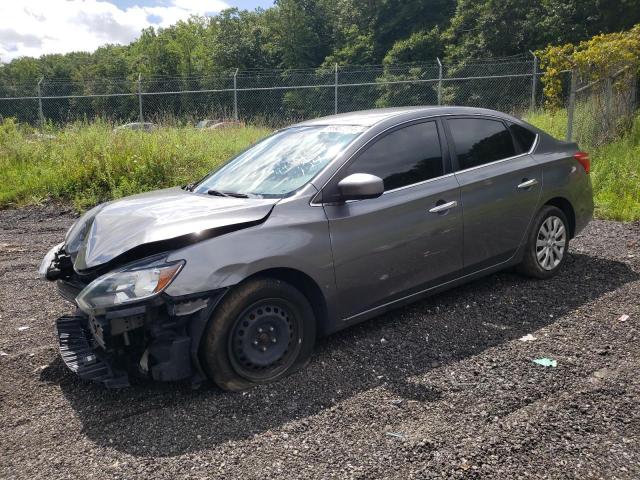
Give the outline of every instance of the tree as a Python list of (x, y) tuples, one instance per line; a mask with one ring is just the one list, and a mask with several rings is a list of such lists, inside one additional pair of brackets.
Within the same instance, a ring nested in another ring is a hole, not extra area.
[(280, 66), (287, 69), (294, 68), (314, 67), (320, 65), (331, 49), (328, 32), (325, 26), (327, 18), (326, 12), (321, 3), (316, 0), (277, 0), (275, 6), (275, 14), (273, 18), (271, 47), (280, 59)]
[(548, 0), (533, 2), (529, 0), (459, 0), (456, 10), (449, 27), (444, 34), (444, 40), (446, 44), (446, 55), (449, 61), (460, 62), (466, 59), (513, 55), (544, 47), (549, 44), (573, 42), (591, 37), (596, 34), (623, 30), (640, 21), (640, 0)]
[[(397, 41), (385, 56), (384, 61), (384, 74), (379, 80), (383, 82), (394, 82), (410, 80), (428, 80), (437, 78), (438, 70), (436, 63), (436, 57), (441, 57), (443, 52), (441, 36), (438, 26), (433, 29), (412, 34), (408, 39)], [(433, 82), (414, 83), (394, 83), (381, 85), (377, 106), (425, 105), (436, 104), (438, 100), (437, 83)], [(417, 63), (421, 63), (413, 67), (407, 72), (406, 68), (402, 68), (398, 74), (396, 66), (400, 64)]]
[[(136, 92), (138, 75), (142, 74), (142, 87), (145, 92), (231, 89), (234, 70), (239, 67), (238, 85), (242, 88), (317, 82), (331, 87), (290, 91), (273, 90), (268, 96), (242, 92), (238, 97), (241, 111), (253, 116), (268, 112), (279, 114), (327, 113), (333, 108), (333, 67), (339, 63), (339, 82), (366, 84), (339, 90), (343, 110), (409, 103), (432, 103), (436, 101), (435, 83), (403, 84), (402, 80), (426, 80), (436, 77), (435, 57), (442, 57), (449, 75), (501, 73), (478, 65), (478, 59), (519, 54), (552, 44), (579, 43), (595, 34), (620, 31), (640, 22), (640, 0), (277, 0), (272, 8), (250, 11), (233, 8), (208, 17), (193, 17), (166, 28), (145, 28), (138, 39), (126, 46), (106, 45), (92, 53), (76, 52), (63, 55), (45, 55), (38, 59), (21, 58), (0, 66), (0, 96), (34, 96), (39, 78), (45, 76), (44, 92), (59, 95)], [(61, 121), (72, 112), (89, 117), (98, 114), (126, 118), (137, 115), (137, 99), (134, 95), (110, 98), (46, 100), (43, 105), (46, 117)], [(195, 113), (223, 110), (233, 103), (229, 91), (143, 97), (145, 112)], [(499, 97), (522, 96), (524, 77), (499, 84), (477, 81), (473, 85), (451, 82), (444, 86), (445, 102), (499, 106)], [(0, 115), (16, 115), (34, 122), (37, 117), (37, 101), (0, 102)], [(410, 71), (396, 69), (395, 64), (414, 64)], [(530, 64), (517, 59), (526, 70), (516, 73), (529, 73)]]

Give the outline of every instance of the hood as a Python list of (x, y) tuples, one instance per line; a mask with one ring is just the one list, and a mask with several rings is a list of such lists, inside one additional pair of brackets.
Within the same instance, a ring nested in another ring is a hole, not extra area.
[(172, 250), (225, 233), (261, 223), (267, 218), (278, 199), (248, 199), (228, 197), (217, 197), (189, 192), (176, 187), (132, 196), (99, 205), (82, 216), (69, 231), (65, 240), (65, 249), (73, 258), (75, 271), (87, 270), (109, 263), (123, 263), (164, 251)]

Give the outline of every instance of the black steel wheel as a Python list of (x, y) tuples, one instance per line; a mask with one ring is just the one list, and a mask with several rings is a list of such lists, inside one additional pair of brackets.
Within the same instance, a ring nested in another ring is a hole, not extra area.
[(244, 390), (256, 384), (273, 382), (303, 367), (308, 361), (315, 343), (316, 323), (312, 308), (304, 295), (291, 285), (278, 279), (266, 278), (256, 278), (241, 284), (227, 293), (212, 315), (202, 340), (200, 352), (201, 361), (209, 377), (222, 388), (228, 390)]
[(253, 381), (260, 382), (267, 381), (282, 372), (287, 370), (295, 360), (301, 346), (300, 335), (301, 329), (300, 320), (293, 312), (295, 308), (285, 299), (271, 298), (256, 302), (243, 311), (238, 317), (229, 339), (230, 360), (235, 370), (243, 377)]

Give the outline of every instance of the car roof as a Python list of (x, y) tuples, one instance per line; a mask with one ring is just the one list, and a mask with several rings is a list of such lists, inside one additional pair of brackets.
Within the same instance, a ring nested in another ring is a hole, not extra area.
[(497, 111), (488, 109), (469, 107), (445, 106), (413, 106), (409, 107), (403, 107), (372, 109), (338, 114), (318, 118), (302, 122), (295, 125), (296, 126), (331, 125), (355, 125), (369, 127), (386, 120), (396, 117), (400, 120), (406, 121), (415, 118), (419, 118), (425, 115), (477, 115), (481, 114), (500, 117), (507, 119), (514, 119), (510, 115)]

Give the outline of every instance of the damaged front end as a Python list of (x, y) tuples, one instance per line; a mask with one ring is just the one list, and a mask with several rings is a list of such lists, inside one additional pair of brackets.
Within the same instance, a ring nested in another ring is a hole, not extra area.
[(40, 269), (41, 275), (49, 280), (55, 280), (63, 297), (75, 303), (78, 307), (75, 314), (61, 317), (56, 321), (61, 356), (68, 368), (84, 379), (100, 382), (111, 388), (128, 387), (130, 376), (139, 376), (161, 381), (172, 381), (189, 379), (196, 385), (205, 379), (198, 357), (200, 339), (211, 313), (224, 293), (224, 289), (178, 298), (165, 294), (164, 290), (184, 267), (184, 261), (166, 263), (166, 255), (150, 257), (101, 275), (95, 272), (82, 275), (73, 270), (73, 264), (63, 245), (58, 245), (47, 254)]
[(57, 323), (62, 356), (68, 367), (82, 377), (114, 387), (127, 385), (129, 376), (135, 374), (163, 381), (190, 379), (197, 383), (205, 378), (198, 360), (200, 338), (209, 318), (225, 289), (195, 293), (178, 298), (169, 295), (164, 291), (178, 275), (187, 275), (185, 260), (167, 261), (170, 253), (218, 236), (261, 224), (269, 215), (277, 199), (218, 198), (173, 188), (141, 194), (101, 204), (88, 211), (75, 222), (66, 234), (64, 242), (51, 249), (44, 258), (39, 270), (41, 277), (57, 283), (60, 294), (78, 307), (76, 314), (60, 318)]

